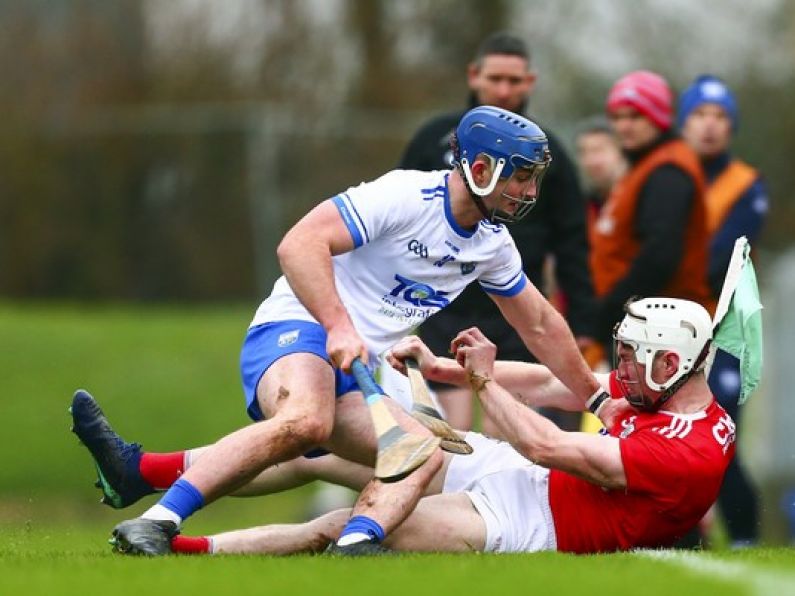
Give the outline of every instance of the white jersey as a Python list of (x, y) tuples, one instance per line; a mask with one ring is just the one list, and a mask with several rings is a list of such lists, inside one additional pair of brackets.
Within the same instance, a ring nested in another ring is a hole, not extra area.
[[(452, 218), (448, 188), (449, 171), (426, 172), (394, 170), (371, 182), (351, 188), (332, 199), (352, 236), (355, 248), (350, 252), (333, 257), (336, 289), (356, 328), (373, 355), (380, 354), (459, 295), (468, 284), (477, 279), (485, 291), (509, 297), (520, 292), (527, 282), (522, 267), (521, 258), (510, 235), (504, 226), (481, 221), (472, 232), (461, 228)], [(316, 321), (296, 297), (283, 275), (277, 281), (270, 296), (259, 306), (251, 325), (293, 319)]]

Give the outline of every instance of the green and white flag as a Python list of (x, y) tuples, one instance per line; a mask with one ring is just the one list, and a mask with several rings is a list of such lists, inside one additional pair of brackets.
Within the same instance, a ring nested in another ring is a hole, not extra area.
[(762, 310), (754, 268), (750, 256), (750, 246), (744, 236), (737, 240), (716, 311), (714, 322), (713, 346), (727, 352), (740, 360), (741, 390), (738, 404), (743, 404), (756, 387), (760, 380), (763, 361)]

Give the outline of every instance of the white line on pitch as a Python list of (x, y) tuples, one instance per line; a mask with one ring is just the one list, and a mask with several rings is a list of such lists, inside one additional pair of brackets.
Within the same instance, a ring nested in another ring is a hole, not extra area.
[(772, 594), (779, 596), (795, 596), (795, 574), (759, 568), (743, 562), (727, 561), (718, 559), (706, 554), (677, 550), (636, 550), (636, 554), (648, 558), (656, 559), (680, 566), (696, 573), (712, 577), (724, 581), (731, 581), (748, 587), (751, 594), (762, 596), (768, 596)]

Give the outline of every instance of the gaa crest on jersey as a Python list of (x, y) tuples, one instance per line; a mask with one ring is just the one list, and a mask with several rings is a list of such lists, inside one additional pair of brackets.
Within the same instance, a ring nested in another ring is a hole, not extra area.
[(291, 330), (293, 331), (286, 332), (279, 335), (277, 342), (278, 347), (286, 347), (296, 342), (300, 334), (300, 330)]
[(634, 423), (637, 417), (635, 414), (627, 419), (622, 421), (622, 430), (618, 437), (622, 439), (627, 438), (630, 434), (636, 430)]
[(474, 271), (476, 267), (476, 263), (472, 262), (468, 262), (470, 263), (461, 263), (460, 268), (461, 266), (461, 273), (462, 275), (466, 275), (470, 274)]

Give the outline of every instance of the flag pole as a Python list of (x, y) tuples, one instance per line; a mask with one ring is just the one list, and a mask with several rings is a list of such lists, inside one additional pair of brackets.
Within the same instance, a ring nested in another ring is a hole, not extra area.
[[(743, 269), (746, 263), (746, 257), (750, 249), (748, 241), (745, 236), (741, 236), (736, 240), (721, 290), (713, 319), (713, 338), (721, 322), (727, 313), (734, 293), (737, 287)], [(704, 369), (707, 379), (714, 361), (717, 349), (717, 345), (713, 341), (706, 359)]]

